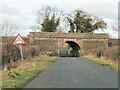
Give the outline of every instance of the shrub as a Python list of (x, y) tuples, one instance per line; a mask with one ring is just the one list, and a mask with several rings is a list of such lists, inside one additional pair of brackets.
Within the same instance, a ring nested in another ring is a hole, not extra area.
[(120, 53), (118, 49), (120, 47), (117, 46), (113, 46), (115, 47), (105, 47), (107, 48), (103, 47), (100, 47), (96, 49), (95, 53), (96, 57), (101, 58), (99, 57), (103, 56), (107, 59), (112, 59), (110, 60), (118, 61), (120, 57)]
[(24, 59), (28, 59), (32, 57), (38, 56), (40, 54), (40, 50), (38, 46), (27, 46), (23, 47), (23, 55)]
[(96, 57), (100, 58), (100, 57), (104, 55), (104, 53), (105, 47), (101, 47), (97, 48), (96, 52), (95, 50)]
[(119, 60), (120, 54), (119, 49), (118, 51), (118, 46), (113, 46), (115, 47), (110, 47), (105, 50), (104, 55), (106, 58), (111, 59), (117, 61)]
[(31, 53), (32, 57), (38, 56), (40, 52), (40, 51), (38, 46), (32, 46), (31, 49)]
[(23, 53), (23, 58), (25, 59), (29, 59), (31, 56), (32, 58), (31, 53), (31, 47), (29, 46), (24, 46), (22, 47)]
[(21, 55), (20, 57), (20, 51), (18, 47), (14, 45), (10, 44), (3, 44), (2, 47), (2, 63), (5, 64), (12, 62), (16, 62), (19, 58), (20, 60)]
[[(8, 66), (12, 66), (13, 62), (16, 62), (21, 59), (21, 55), (19, 47), (12, 44), (3, 44), (2, 47), (2, 51), (3, 49), (2, 54), (2, 60), (3, 68), (6, 64)], [(23, 53), (23, 57), (24, 59), (28, 59), (32, 57), (38, 56), (40, 54), (40, 50), (38, 46), (22, 46)]]

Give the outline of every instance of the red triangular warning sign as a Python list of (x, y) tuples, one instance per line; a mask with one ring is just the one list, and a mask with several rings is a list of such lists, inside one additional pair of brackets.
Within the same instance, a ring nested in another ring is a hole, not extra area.
[(18, 34), (15, 39), (13, 44), (20, 44), (18, 45), (22, 44), (26, 44), (26, 42), (25, 42), (20, 34)]

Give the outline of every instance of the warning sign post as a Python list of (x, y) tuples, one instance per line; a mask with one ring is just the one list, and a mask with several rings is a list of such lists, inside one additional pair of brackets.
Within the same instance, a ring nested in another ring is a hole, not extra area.
[(20, 47), (21, 57), (23, 63), (23, 55), (22, 48), (22, 44), (26, 44), (26, 42), (25, 42), (20, 34), (18, 34), (15, 39), (13, 43), (15, 45), (19, 45)]
[(22, 47), (20, 43), (19, 47), (20, 46), (21, 58), (23, 63), (23, 56)]

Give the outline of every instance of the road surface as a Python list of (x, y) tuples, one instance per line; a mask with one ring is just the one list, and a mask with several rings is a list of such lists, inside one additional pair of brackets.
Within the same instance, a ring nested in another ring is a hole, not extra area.
[(59, 59), (49, 67), (49, 69), (43, 72), (34, 79), (27, 85), (26, 84), (25, 88), (118, 88), (118, 74), (110, 69), (108, 66), (102, 66), (93, 62), (87, 60), (82, 58), (74, 57), (64, 57)]

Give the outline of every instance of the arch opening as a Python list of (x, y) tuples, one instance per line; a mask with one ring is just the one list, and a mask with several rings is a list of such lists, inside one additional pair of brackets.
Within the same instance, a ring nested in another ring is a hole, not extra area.
[(68, 45), (68, 56), (74, 57), (78, 57), (79, 55), (80, 46), (75, 42), (73, 41), (66, 41), (65, 43), (69, 44)]

